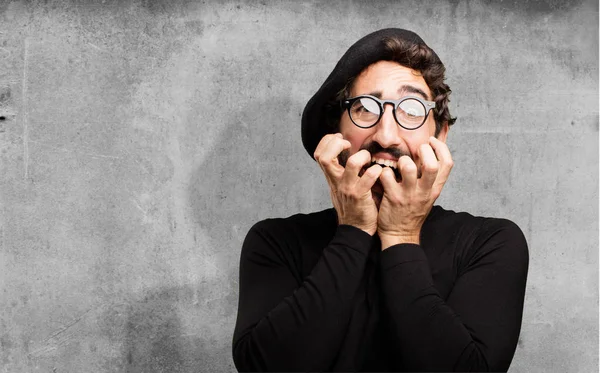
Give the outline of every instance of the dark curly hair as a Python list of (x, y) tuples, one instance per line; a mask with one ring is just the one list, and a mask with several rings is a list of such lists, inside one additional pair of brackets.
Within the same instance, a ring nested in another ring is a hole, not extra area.
[[(451, 91), (448, 85), (444, 83), (445, 77), (445, 66), (433, 51), (426, 44), (417, 44), (404, 39), (392, 37), (388, 37), (384, 41), (387, 54), (383, 60), (393, 61), (419, 72), (423, 77), (431, 92), (436, 105), (433, 111), (436, 127), (435, 136), (437, 137), (444, 124), (453, 125), (457, 118), (451, 116), (448, 105)], [(339, 126), (341, 111), (339, 103), (350, 96), (350, 92), (356, 77), (356, 75), (348, 80), (346, 84), (329, 103), (327, 106), (333, 110), (328, 110), (327, 119), (327, 124), (333, 132), (339, 131)]]

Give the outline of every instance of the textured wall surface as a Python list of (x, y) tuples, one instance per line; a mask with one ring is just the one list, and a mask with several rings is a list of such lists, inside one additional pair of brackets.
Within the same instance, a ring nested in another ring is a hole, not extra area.
[(594, 1), (347, 1), (233, 1), (220, 4), (215, 1), (0, 1), (0, 367), (2, 372), (235, 372), (230, 351), (237, 306), (237, 270), (241, 243), (249, 227), (259, 219), (330, 208), (327, 186), (320, 171), (301, 146), (299, 125), (302, 108), (346, 49), (362, 35), (383, 27), (404, 27), (418, 32), (446, 63), (449, 84), (453, 90), (451, 108), (458, 119), (447, 139), (456, 164), (439, 202), (444, 208), (512, 219), (523, 229), (530, 247), (530, 270), (521, 338), (511, 372), (597, 372), (598, 365), (598, 2)]

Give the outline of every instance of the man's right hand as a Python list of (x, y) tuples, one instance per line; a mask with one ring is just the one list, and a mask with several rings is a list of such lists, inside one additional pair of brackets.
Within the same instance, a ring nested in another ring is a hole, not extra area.
[(381, 174), (383, 168), (377, 164), (368, 168), (363, 175), (359, 176), (360, 170), (371, 162), (371, 155), (367, 150), (362, 150), (349, 157), (345, 168), (338, 162), (338, 155), (343, 151), (351, 147), (350, 142), (344, 139), (341, 133), (325, 135), (315, 149), (314, 157), (323, 171), (329, 185), (332, 201), (338, 216), (338, 223), (355, 226), (371, 235), (375, 234), (377, 230), (378, 211), (371, 193), (371, 189)]

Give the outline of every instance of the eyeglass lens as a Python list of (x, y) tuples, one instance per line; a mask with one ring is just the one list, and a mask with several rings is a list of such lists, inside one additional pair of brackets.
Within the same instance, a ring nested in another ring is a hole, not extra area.
[[(371, 98), (363, 97), (354, 101), (350, 109), (350, 115), (352, 120), (360, 127), (367, 127), (371, 126), (377, 122), (381, 114), (381, 109), (378, 103)], [(411, 128), (415, 128), (419, 126), (423, 123), (426, 113), (426, 109), (422, 103), (414, 99), (406, 99), (399, 104), (396, 110), (396, 118), (404, 127)]]

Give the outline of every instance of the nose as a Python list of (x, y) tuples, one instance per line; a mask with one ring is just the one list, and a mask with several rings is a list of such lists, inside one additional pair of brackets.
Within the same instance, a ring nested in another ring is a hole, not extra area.
[(376, 131), (372, 138), (373, 141), (375, 141), (384, 148), (395, 147), (399, 147), (401, 140), (401, 133), (402, 129), (395, 120), (393, 115), (394, 107), (391, 103), (386, 103), (384, 106), (384, 112), (376, 126)]

